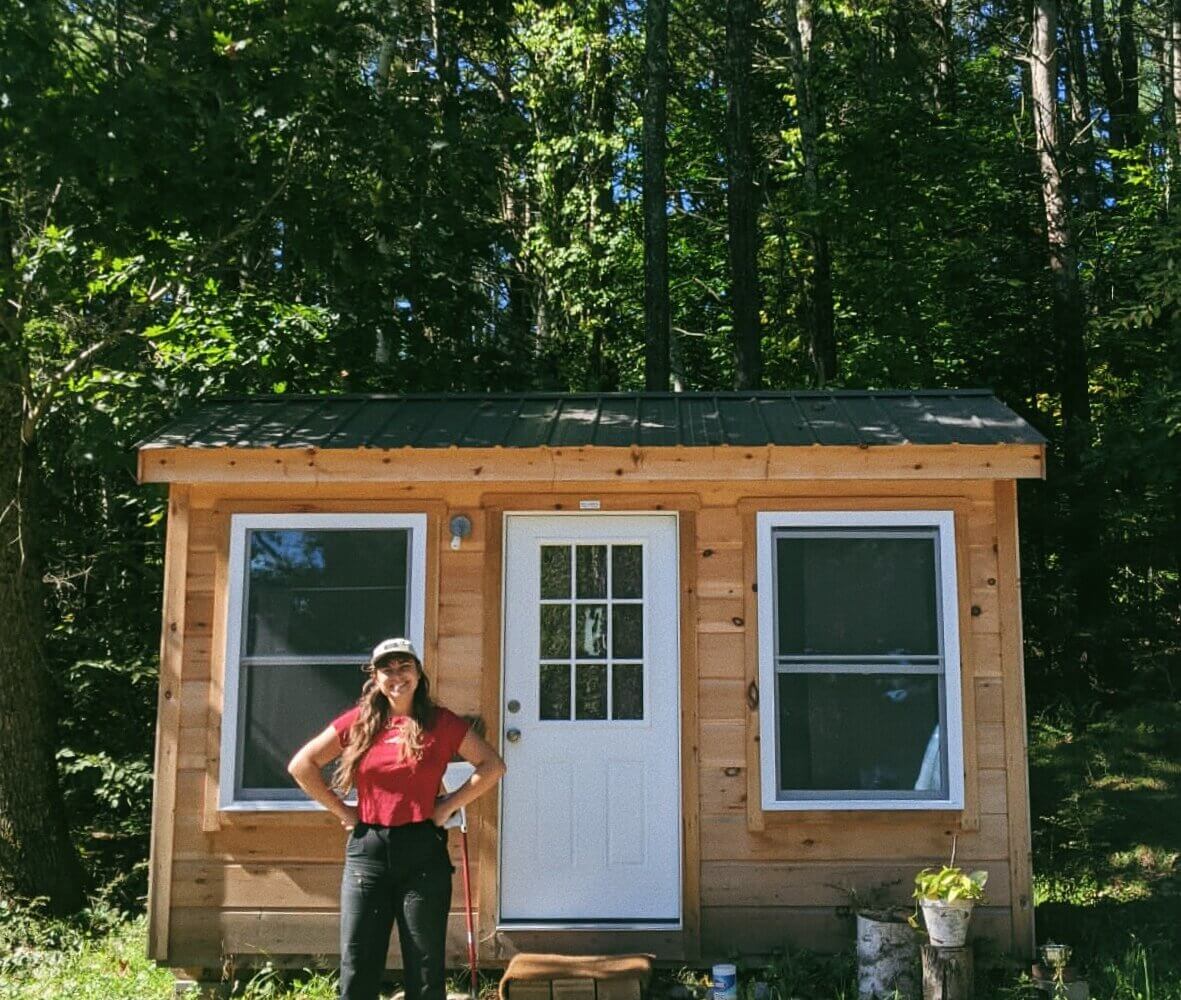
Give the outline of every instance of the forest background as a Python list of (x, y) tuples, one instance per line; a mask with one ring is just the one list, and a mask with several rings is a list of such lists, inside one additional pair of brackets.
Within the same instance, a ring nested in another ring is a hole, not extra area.
[[(359, 391), (990, 387), (1051, 440), (1048, 481), (1021, 485), (1021, 523), (1030, 706), (1052, 747), (1077, 747), (1104, 725), (1125, 750), (1140, 739), (1155, 767), (1148, 812), (1178, 817), (1181, 556), (1181, 0), (485, 0), (444, 4), (437, 0), (0, 0), (0, 880), (8, 897), (46, 895), (49, 909), (68, 913), (94, 892), (131, 909), (142, 904), (150, 797), (165, 496), (135, 483), (132, 444), (177, 411), (218, 393)], [(1069, 873), (1072, 859), (1104, 858), (1067, 892), (1043, 877), (1040, 893), (1178, 898), (1178, 834), (1122, 857), (1078, 817), (1100, 810), (1092, 765), (1059, 771), (1035, 741), (1035, 838), (1042, 872)]]

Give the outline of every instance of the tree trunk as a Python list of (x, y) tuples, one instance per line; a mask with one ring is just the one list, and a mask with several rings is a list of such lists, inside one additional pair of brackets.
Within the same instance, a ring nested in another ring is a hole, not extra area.
[(1091, 0), (1092, 25), (1098, 51), (1098, 62), (1108, 110), (1110, 145), (1117, 149), (1127, 149), (1137, 142), (1136, 115), (1138, 98), (1129, 93), (1128, 87), (1135, 82), (1135, 69), (1129, 78), (1126, 62), (1128, 43), (1125, 39), (1132, 40), (1134, 57), (1134, 25), (1129, 17), (1124, 17), (1124, 5), (1128, 0), (1120, 0), (1119, 37), (1114, 36), (1106, 15), (1105, 0)]
[(1090, 420), (1084, 331), (1085, 311), (1076, 250), (1070, 223), (1068, 204), (1061, 170), (1058, 124), (1056, 60), (1057, 21), (1056, 0), (1034, 0), (1030, 68), (1033, 111), (1052, 286), (1055, 342), (1060, 362), (1060, 387), (1069, 466), (1076, 472), (1089, 437)]
[(55, 758), (55, 736), (48, 679), (41, 646), (43, 594), (35, 556), (33, 483), (37, 466), (24, 429), (25, 399), (19, 316), (10, 304), (18, 289), (13, 264), (10, 204), (0, 199), (0, 890), (23, 897), (46, 897), (49, 910), (58, 916), (78, 911), (85, 903), (82, 872), (67, 827)]
[(587, 72), (591, 125), (598, 143), (591, 153), (590, 174), (592, 186), (588, 227), (588, 238), (591, 249), (591, 309), (588, 317), (591, 331), (590, 364), (591, 383), (596, 390), (605, 391), (616, 388), (617, 379), (608, 370), (604, 350), (609, 328), (614, 318), (613, 310), (607, 305), (610, 280), (605, 266), (608, 260), (607, 246), (610, 238), (608, 223), (615, 211), (614, 190), (614, 153), (611, 144), (615, 128), (615, 92), (611, 61), (611, 0), (596, 0), (594, 11), (595, 42)]
[(1181, 0), (1173, 0), (1170, 13), (1170, 58), (1174, 119), (1174, 137), (1177, 144), (1178, 157), (1181, 158)]
[(659, 391), (667, 390), (670, 376), (670, 301), (669, 294), (666, 159), (667, 98), (669, 70), (668, 41), (668, 0), (648, 0), (646, 12), (645, 50), (645, 88), (643, 104), (642, 156), (643, 160), (644, 278), (645, 333), (645, 389)]
[(1078, 0), (1063, 0), (1063, 32), (1066, 43), (1065, 53), (1067, 58), (1067, 84), (1072, 132), (1072, 154), (1069, 159), (1073, 169), (1074, 187), (1083, 208), (1089, 213), (1098, 209), (1098, 189), (1095, 168), (1096, 161), (1092, 109), (1092, 101), (1086, 55), (1086, 41), (1083, 34), (1082, 18), (1077, 7)]
[(730, 276), (730, 301), (735, 353), (735, 388), (752, 389), (761, 387), (762, 373), (759, 284), (757, 271), (758, 255), (758, 233), (751, 118), (751, 73), (755, 0), (728, 0), (726, 31), (727, 120), (726, 124), (728, 237)]
[(953, 15), (952, 0), (935, 0), (934, 11), (935, 24), (939, 37), (939, 56), (936, 77), (934, 99), (936, 111), (942, 113), (954, 111), (955, 85), (952, 21)]
[[(1061, 487), (1067, 496), (1071, 538), (1098, 539), (1098, 498), (1089, 485), (1085, 471), (1085, 456), (1090, 447), (1091, 427), (1088, 387), (1088, 367), (1085, 334), (1086, 315), (1085, 304), (1062, 170), (1058, 126), (1056, 58), (1057, 30), (1056, 0), (1034, 0), (1031, 38), (1030, 83), (1045, 222), (1052, 297), (1051, 319), (1063, 424), (1063, 473)], [(1077, 563), (1067, 569), (1074, 592), (1080, 632), (1096, 636), (1106, 604), (1107, 579), (1098, 560), (1098, 543), (1078, 552)], [(1076, 635), (1072, 656), (1081, 657), (1089, 645), (1082, 635)]]
[(1121, 87), (1125, 119), (1124, 134), (1129, 147), (1137, 145), (1142, 137), (1139, 113), (1139, 42), (1137, 35), (1135, 0), (1119, 0), (1118, 11), (1118, 49)]
[(811, 268), (806, 273), (803, 295), (803, 313), (807, 329), (808, 352), (815, 383), (820, 388), (835, 376), (837, 364), (830, 248), (824, 218), (819, 173), (819, 139), (823, 129), (823, 118), (816, 92), (813, 59), (814, 20), (811, 0), (786, 0), (786, 26), (804, 163), (804, 178), (806, 201), (806, 237), (811, 256)]
[(1172, 0), (1165, 12), (1165, 32), (1162, 65), (1164, 71), (1163, 90), (1164, 101), (1163, 109), (1169, 148), (1168, 157), (1170, 164), (1168, 189), (1170, 194), (1170, 202), (1176, 200), (1178, 187), (1181, 183), (1181, 0)]

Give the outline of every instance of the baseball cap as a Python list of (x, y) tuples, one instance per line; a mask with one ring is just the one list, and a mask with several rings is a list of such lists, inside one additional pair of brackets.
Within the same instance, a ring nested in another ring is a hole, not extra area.
[(421, 659), (413, 644), (409, 639), (402, 637), (384, 639), (374, 647), (370, 660), (370, 665), (375, 665), (385, 657), (396, 654), (408, 655), (421, 664)]

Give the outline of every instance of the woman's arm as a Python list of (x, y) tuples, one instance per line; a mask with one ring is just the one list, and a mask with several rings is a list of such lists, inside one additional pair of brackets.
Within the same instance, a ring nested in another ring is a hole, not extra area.
[(329, 788), (322, 775), (322, 768), (339, 756), (341, 752), (338, 734), (333, 726), (329, 725), (323, 731), (303, 745), (296, 753), (288, 764), (288, 772), (309, 796), (336, 816), (345, 828), (351, 830), (358, 820), (355, 808), (345, 803)]
[(459, 755), (475, 766), (475, 770), (467, 782), (449, 794), (438, 800), (432, 818), (436, 825), (443, 826), (454, 813), (494, 787), (507, 770), (505, 763), (495, 749), (469, 728), (458, 749)]

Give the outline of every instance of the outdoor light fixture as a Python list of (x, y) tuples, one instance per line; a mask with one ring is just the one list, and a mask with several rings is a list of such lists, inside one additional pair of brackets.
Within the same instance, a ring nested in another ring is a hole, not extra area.
[(457, 514), (451, 518), (449, 525), (452, 536), (450, 546), (452, 550), (459, 550), (462, 540), (470, 535), (472, 528), (472, 523), (469, 517), (461, 514)]

